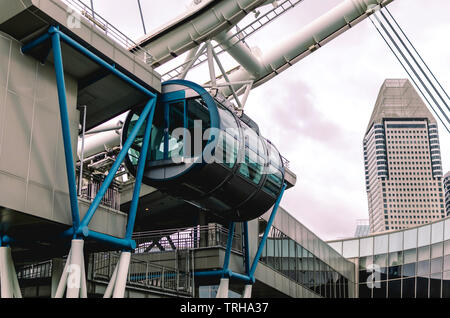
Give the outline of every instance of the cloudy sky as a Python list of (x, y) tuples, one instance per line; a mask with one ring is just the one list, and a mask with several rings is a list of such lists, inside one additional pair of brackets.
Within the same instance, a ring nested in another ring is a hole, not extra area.
[[(386, 78), (407, 78), (406, 74), (368, 19), (362, 22), (268, 82), (253, 90), (249, 97), (245, 110), (259, 125), (263, 135), (275, 142), (281, 152), (290, 162), (290, 169), (298, 175), (297, 185), (286, 192), (282, 206), (324, 240), (353, 236), (357, 219), (368, 219), (364, 171), (362, 141), (380, 86)], [(450, 18), (450, 0), (396, 0), (389, 5), (389, 9), (445, 88), (450, 90)], [(257, 46), (264, 52), (269, 49), (280, 39), (299, 29), (342, 1), (340, 0), (304, 0), (301, 4), (248, 39), (249, 46)], [(95, 7), (104, 17), (133, 39), (143, 36), (136, 0), (94, 0)], [(181, 0), (141, 0), (148, 32), (176, 17), (187, 9), (191, 1)], [(450, 135), (440, 126), (440, 138), (444, 172), (450, 170)], [(123, 2), (129, 3), (128, 7), (123, 8)]]

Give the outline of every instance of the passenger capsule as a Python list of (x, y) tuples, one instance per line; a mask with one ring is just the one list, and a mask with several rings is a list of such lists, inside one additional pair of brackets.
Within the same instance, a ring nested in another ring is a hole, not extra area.
[[(162, 91), (155, 110), (143, 183), (156, 188), (169, 195), (187, 201), (228, 221), (245, 221), (259, 217), (272, 207), (281, 191), (284, 180), (285, 169), (279, 152), (271, 142), (259, 135), (258, 126), (245, 114), (239, 117), (226, 106), (226, 100), (218, 96), (214, 97), (198, 84), (184, 80), (174, 80), (163, 83)], [(144, 123), (125, 160), (128, 170), (135, 175), (146, 125)], [(138, 108), (130, 111), (124, 125), (123, 144), (139, 117), (143, 108)]]

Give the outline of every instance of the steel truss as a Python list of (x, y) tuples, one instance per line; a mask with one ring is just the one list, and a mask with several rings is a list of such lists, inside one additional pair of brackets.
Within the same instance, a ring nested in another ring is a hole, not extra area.
[[(63, 296), (67, 286), (66, 297), (70, 298), (87, 297), (86, 281), (83, 254), (84, 242), (87, 238), (105, 243), (122, 251), (119, 263), (108, 287), (105, 297), (113, 296), (119, 298), (124, 296), (127, 275), (130, 262), (131, 251), (137, 246), (132, 237), (137, 210), (140, 189), (142, 181), (156, 103), (156, 95), (135, 81), (116, 69), (115, 65), (111, 65), (59, 30), (58, 26), (51, 26), (46, 33), (22, 47), (22, 53), (26, 54), (35, 47), (47, 41), (51, 41), (51, 47), (48, 53), (53, 52), (63, 139), (72, 219), (72, 227), (63, 233), (63, 237), (72, 239), (71, 246), (65, 267), (55, 297), (59, 298)], [(96, 196), (82, 220), (79, 212), (75, 173), (75, 167), (72, 155), (69, 123), (61, 46), (62, 41), (127, 83), (147, 95), (149, 99), (140, 117), (102, 184)], [(144, 122), (146, 121), (145, 135), (142, 147), (142, 154), (138, 163), (135, 185), (124, 238), (120, 238), (90, 230), (89, 224), (114, 177)]]

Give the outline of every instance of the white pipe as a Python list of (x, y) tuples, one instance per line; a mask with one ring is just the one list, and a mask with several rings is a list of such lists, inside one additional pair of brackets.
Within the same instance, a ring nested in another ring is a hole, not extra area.
[[(174, 22), (170, 23), (151, 35), (141, 40), (138, 44), (150, 53), (153, 58), (152, 66), (158, 66), (182, 54), (188, 50), (226, 30), (232, 25), (236, 24), (250, 12), (263, 4), (267, 0), (235, 0), (231, 1), (225, 0), (218, 0), (214, 1), (207, 1), (200, 5), (195, 7), (195, 11), (190, 12), (184, 16), (177, 18)], [(194, 14), (206, 5), (209, 5), (213, 3), (209, 9), (199, 14)]]
[(122, 252), (120, 256), (118, 268), (117, 273), (117, 277), (114, 288), (113, 297), (114, 298), (124, 298), (128, 273), (131, 256), (131, 252)]
[(216, 79), (214, 62), (213, 57), (213, 50), (212, 46), (211, 41), (207, 41), (206, 43), (207, 47), (207, 58), (209, 71), (211, 83), (213, 87), (216, 86)]
[(188, 53), (187, 57), (186, 57), (184, 65), (180, 73), (180, 79), (185, 79), (187, 73), (198, 58), (200, 54), (202, 54), (204, 50), (205, 46), (204, 43), (201, 47), (196, 47), (190, 50)]
[[(257, 87), (291, 66), (328, 42), (363, 20), (371, 14), (370, 7), (380, 5), (385, 6), (394, 0), (346, 0), (334, 8), (282, 41), (273, 45), (273, 49), (265, 54), (261, 57), (262, 71), (258, 74), (252, 73), (242, 67), (238, 70), (230, 74), (229, 78), (231, 82), (247, 80), (255, 80), (253, 87)], [(220, 91), (226, 96), (231, 95), (231, 90), (225, 87)], [(239, 86), (234, 86), (235, 89)]]
[(216, 36), (215, 39), (224, 50), (228, 53), (243, 67), (251, 74), (257, 77), (263, 69), (261, 62), (257, 56), (241, 41), (230, 31), (227, 32), (223, 32)]
[[(111, 149), (115, 147), (120, 145), (121, 133), (114, 130), (115, 131), (109, 131), (87, 136), (85, 137), (84, 152), (84, 157), (87, 158), (99, 153), (103, 152), (107, 149)], [(78, 149), (78, 158), (81, 158), (81, 145)]]

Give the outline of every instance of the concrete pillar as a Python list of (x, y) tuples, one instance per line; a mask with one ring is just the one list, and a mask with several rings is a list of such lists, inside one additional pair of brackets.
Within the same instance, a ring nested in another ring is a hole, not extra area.
[(12, 297), (22, 298), (22, 296), (19, 285), (11, 253), (11, 247), (0, 247), (0, 282), (1, 288), (0, 290), (1, 294), (1, 298), (14, 298)]
[(251, 298), (252, 290), (252, 285), (245, 285), (244, 290), (242, 297), (243, 298)]
[(219, 287), (217, 293), (216, 298), (228, 298), (229, 284), (229, 279), (227, 278), (221, 278)]
[(64, 263), (62, 258), (56, 258), (52, 259), (51, 282), (51, 298), (55, 297), (59, 282), (62, 276), (64, 267)]

